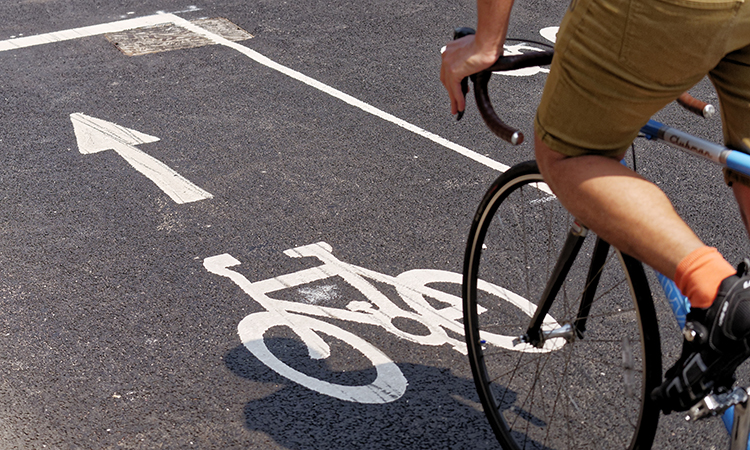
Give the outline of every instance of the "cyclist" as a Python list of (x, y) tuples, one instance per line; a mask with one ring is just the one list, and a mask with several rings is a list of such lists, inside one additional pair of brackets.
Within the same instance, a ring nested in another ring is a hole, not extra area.
[[(572, 0), (558, 34), (555, 55), (535, 121), (535, 153), (542, 175), (564, 206), (579, 220), (618, 249), (637, 258), (674, 280), (693, 306), (685, 329), (682, 354), (652, 395), (664, 412), (687, 409), (714, 389), (731, 386), (736, 367), (750, 355), (750, 277), (745, 263), (736, 270), (715, 249), (705, 245), (677, 214), (662, 190), (619, 163), (628, 147), (651, 116), (708, 75), (719, 94), (726, 146), (750, 153), (750, 120), (750, 3), (739, 0)], [(513, 0), (477, 0), (478, 20), (476, 34), (449, 43), (442, 57), (441, 80), (449, 94), (452, 114), (464, 110), (465, 104), (460, 85), (462, 78), (490, 67), (502, 53)], [(724, 177), (735, 193), (746, 228), (750, 211), (750, 179), (727, 170)]]

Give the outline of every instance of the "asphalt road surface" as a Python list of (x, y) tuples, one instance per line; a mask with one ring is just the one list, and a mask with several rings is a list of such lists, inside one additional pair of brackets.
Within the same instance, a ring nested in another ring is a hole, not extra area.
[[(354, 2), (209, 0), (193, 4), (176, 1), (22, 0), (0, 4), (0, 389), (0, 448), (484, 449), (499, 448), (479, 406), (460, 335), (407, 315), (416, 307), (396, 291), (400, 273), (421, 274), (457, 295), (463, 252), (471, 217), (485, 189), (504, 167), (532, 158), (530, 145), (513, 148), (490, 135), (471, 103), (463, 121), (453, 121), (439, 78), (439, 52), (457, 26), (475, 24), (473, 1), (369, 0)], [(718, 168), (670, 150), (642, 145), (638, 154), (639, 171), (661, 185), (701, 236), (736, 262), (748, 252), (747, 239)], [(506, 119), (531, 135), (531, 121), (545, 78), (544, 70), (493, 78), (492, 86)], [(719, 421), (690, 426), (675, 414), (662, 420), (655, 448), (724, 448), (727, 439)], [(558, 25), (565, 3), (518, 0), (509, 35), (522, 39), (549, 42), (539, 31)], [(720, 121), (702, 122), (670, 105), (658, 118), (707, 138), (720, 139)], [(659, 295), (665, 365), (678, 356), (678, 332)], [(393, 321), (377, 322), (374, 312), (392, 308), (404, 312)], [(704, 81), (693, 94), (711, 101), (716, 97)], [(199, 19), (223, 19), (224, 35)], [(519, 52), (539, 45), (508, 42)]]

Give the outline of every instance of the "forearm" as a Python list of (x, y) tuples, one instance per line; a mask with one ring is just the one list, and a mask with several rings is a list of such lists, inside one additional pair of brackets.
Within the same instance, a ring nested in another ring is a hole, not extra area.
[(442, 55), (441, 74), (441, 80), (449, 95), (451, 102), (451, 110), (453, 114), (464, 110), (465, 102), (460, 82), (463, 78), (488, 68), (502, 55), (513, 0), (477, 0), (477, 29), (475, 35), (469, 35), (448, 43)]
[(494, 52), (496, 57), (501, 56), (504, 42), (506, 37), (511, 10), (513, 5), (514, 0), (477, 0), (477, 27), (475, 39), (475, 43), (480, 51), (487, 54)]

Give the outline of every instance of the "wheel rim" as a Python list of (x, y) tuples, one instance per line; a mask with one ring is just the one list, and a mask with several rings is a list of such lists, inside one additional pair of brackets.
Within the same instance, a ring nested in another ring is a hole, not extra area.
[[(469, 352), (480, 396), (494, 430), (504, 447), (514, 449), (579, 448), (634, 448), (653, 438), (656, 421), (652, 414), (642, 415), (653, 380), (655, 352), (660, 356), (659, 349), (647, 348), (638, 318), (644, 313), (636, 308), (631, 291), (630, 277), (616, 253), (610, 250), (583, 338), (553, 346), (553, 351), (533, 352), (508, 350), (485, 339), (486, 333), (522, 336), (528, 327), (530, 312), (522, 310), (499, 294), (476, 288), (479, 279), (503, 288), (533, 303), (537, 303), (572, 220), (554, 197), (539, 188), (540, 177), (532, 165), (523, 173), (507, 173), (485, 198), (485, 210), (478, 213), (467, 250), (466, 315)], [(558, 324), (573, 323), (577, 314), (594, 239), (589, 236), (549, 314)], [(653, 306), (646, 314), (653, 315)]]

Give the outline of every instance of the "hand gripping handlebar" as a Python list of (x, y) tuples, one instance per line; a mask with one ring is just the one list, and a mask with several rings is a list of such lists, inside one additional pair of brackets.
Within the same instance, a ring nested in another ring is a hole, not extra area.
[[(518, 130), (504, 123), (495, 112), (487, 92), (487, 86), (493, 71), (508, 71), (542, 65), (550, 65), (553, 55), (553, 50), (538, 52), (532, 52), (518, 55), (504, 56), (498, 59), (490, 68), (469, 77), (474, 84), (474, 92), (478, 109), (486, 124), (493, 133), (502, 139), (514, 145), (522, 144), (525, 136)], [(454, 40), (475, 33), (473, 29), (466, 27), (455, 29)], [(468, 91), (468, 81), (464, 78), (462, 85), (464, 96)], [(457, 119), (461, 119), (463, 113), (459, 112)]]
[[(524, 140), (523, 133), (503, 122), (496, 113), (488, 96), (487, 88), (492, 72), (507, 71), (550, 64), (555, 50), (548, 50), (501, 57), (489, 68), (462, 80), (462, 89), (465, 96), (468, 92), (468, 79), (470, 78), (474, 84), (474, 92), (478, 110), (489, 129), (500, 138), (514, 145), (521, 144)], [(689, 111), (706, 118), (711, 117), (716, 111), (712, 105), (696, 99), (687, 93), (683, 93), (677, 100), (679, 104)], [(454, 29), (454, 40), (475, 33), (474, 29), (466, 27)], [(457, 121), (463, 117), (463, 110), (457, 115)]]

